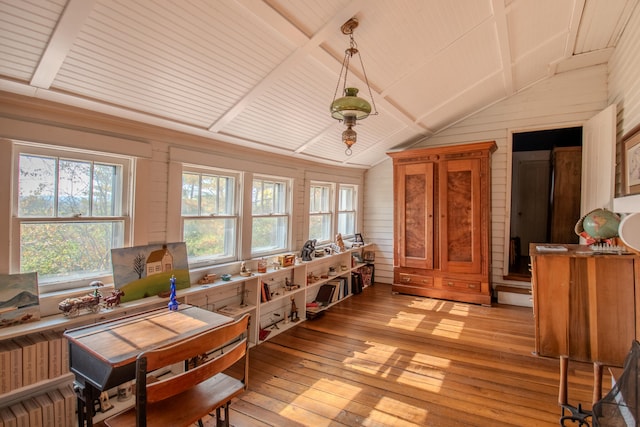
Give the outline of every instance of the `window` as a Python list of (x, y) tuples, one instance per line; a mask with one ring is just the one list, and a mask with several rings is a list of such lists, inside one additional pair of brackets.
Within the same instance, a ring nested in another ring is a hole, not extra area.
[(252, 204), (252, 256), (265, 255), (284, 251), (288, 249), (289, 208), (288, 193), (288, 182), (284, 180), (255, 177), (253, 181), (251, 198)]
[(356, 229), (356, 217), (357, 195), (357, 186), (353, 185), (339, 185), (338, 214), (338, 233), (341, 233), (343, 237), (351, 237), (355, 235)]
[(316, 183), (312, 182), (310, 186), (309, 224), (309, 239), (316, 239), (318, 244), (327, 243), (332, 240), (333, 234), (332, 221), (333, 211), (332, 213), (333, 199), (333, 185), (328, 183)]
[(17, 177), (15, 183), (13, 234), (20, 245), (13, 248), (13, 269), (22, 272), (37, 272), (39, 284), (51, 290), (85, 285), (91, 280), (106, 280), (112, 273), (111, 249), (127, 246), (130, 225), (128, 196), (131, 159), (77, 151), (67, 151), (32, 145), (16, 144)]
[(226, 262), (236, 259), (237, 226), (238, 222), (236, 190), (237, 177), (232, 174), (225, 174), (186, 168), (182, 175), (182, 202), (181, 207), (183, 238), (186, 245), (190, 265)]

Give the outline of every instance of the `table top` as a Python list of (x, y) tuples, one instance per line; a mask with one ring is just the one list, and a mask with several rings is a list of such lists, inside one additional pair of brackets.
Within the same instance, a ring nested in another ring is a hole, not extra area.
[(192, 306), (181, 304), (178, 311), (171, 311), (166, 308), (162, 308), (66, 331), (65, 336), (73, 345), (77, 345), (97, 358), (114, 367), (118, 367), (135, 362), (136, 357), (143, 351), (159, 346), (163, 346), (187, 337), (195, 335), (213, 326), (219, 326), (233, 321), (233, 318)]

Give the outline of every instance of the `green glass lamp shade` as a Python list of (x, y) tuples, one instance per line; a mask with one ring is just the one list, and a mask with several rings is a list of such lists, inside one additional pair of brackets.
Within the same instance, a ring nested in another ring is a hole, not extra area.
[(345, 96), (334, 100), (332, 103), (330, 108), (332, 117), (338, 120), (344, 120), (346, 117), (351, 116), (358, 120), (368, 117), (371, 112), (371, 106), (369, 102), (364, 99), (357, 96), (358, 92), (358, 88), (345, 88)]

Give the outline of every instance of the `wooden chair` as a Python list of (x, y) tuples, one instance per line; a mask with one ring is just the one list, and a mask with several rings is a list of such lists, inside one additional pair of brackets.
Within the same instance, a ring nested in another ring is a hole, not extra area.
[[(247, 388), (248, 374), (248, 336), (249, 314), (232, 323), (210, 329), (195, 336), (167, 346), (143, 352), (138, 357), (136, 363), (136, 406), (105, 420), (108, 427), (134, 426), (189, 426), (216, 409), (217, 427), (229, 426), (229, 406), (231, 399), (239, 395)], [(215, 351), (195, 367), (187, 369), (177, 375), (155, 378), (152, 371), (161, 372), (164, 368), (199, 357), (215, 349), (221, 349)], [(242, 379), (237, 379), (222, 372), (244, 357), (244, 372)], [(224, 408), (224, 418), (221, 418), (221, 408)]]

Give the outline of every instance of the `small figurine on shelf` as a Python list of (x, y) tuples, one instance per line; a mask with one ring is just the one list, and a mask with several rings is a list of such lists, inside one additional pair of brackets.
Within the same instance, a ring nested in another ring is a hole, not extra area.
[(168, 306), (169, 310), (173, 311), (177, 311), (178, 309), (178, 302), (176, 298), (176, 279), (174, 275), (172, 275), (170, 281), (170, 300), (168, 304)]
[(341, 233), (338, 233), (336, 236), (336, 245), (338, 246), (339, 250), (339, 252), (344, 252), (345, 250), (345, 246)]
[(241, 262), (240, 274), (241, 276), (246, 277), (250, 276), (251, 274), (250, 270), (246, 267), (246, 262), (244, 261)]
[(290, 298), (291, 302), (291, 307), (290, 318), (292, 322), (296, 322), (299, 321), (298, 310), (295, 301), (295, 296), (291, 296)]
[(308, 240), (304, 245), (302, 249), (301, 254), (302, 261), (311, 261), (312, 259), (312, 255), (315, 251), (316, 239), (311, 239), (313, 240)]

